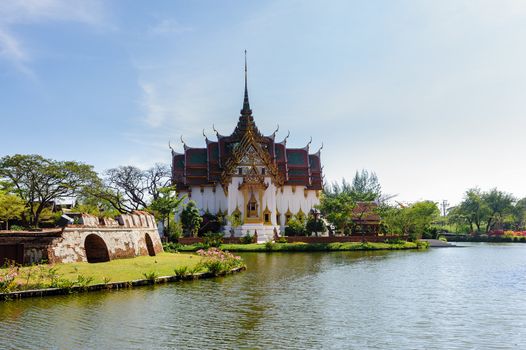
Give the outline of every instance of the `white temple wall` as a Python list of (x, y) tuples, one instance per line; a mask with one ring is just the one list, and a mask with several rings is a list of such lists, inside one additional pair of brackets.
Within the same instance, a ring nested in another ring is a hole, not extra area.
[(295, 191), (293, 191), (293, 186), (284, 186), (282, 191), (278, 190), (276, 197), (277, 207), (280, 214), (280, 226), (284, 230), (286, 218), (285, 216), (288, 210), (293, 215), (297, 214), (300, 210), (307, 216), (309, 212), (315, 205), (320, 204), (320, 200), (316, 195), (316, 190), (308, 190), (305, 197), (305, 186), (296, 186)]
[[(272, 182), (270, 177), (266, 177), (265, 182), (268, 186), (261, 199), (260, 208), (262, 215), (266, 207), (271, 213), (271, 225), (257, 224), (244, 224), (234, 231), (236, 236), (243, 236), (248, 232), (252, 234), (257, 231), (259, 237), (264, 241), (273, 238), (273, 227), (277, 227), (282, 233), (285, 227), (286, 214), (289, 210), (292, 215), (295, 215), (301, 210), (306, 216), (312, 208), (320, 202), (315, 190), (309, 190), (305, 192), (305, 186), (295, 186), (295, 191), (293, 191), (293, 186), (285, 186), (282, 188), (277, 188)], [(220, 209), (223, 213), (227, 210), (227, 215), (230, 215), (238, 208), (244, 218), (246, 209), (245, 200), (242, 191), (239, 190), (239, 186), (243, 181), (242, 176), (233, 176), (228, 187), (228, 196), (226, 196), (221, 185), (217, 185), (215, 190), (211, 187), (192, 186), (190, 190), (191, 195), (185, 202), (189, 200), (194, 200), (201, 213), (208, 211), (213, 214), (217, 214)], [(280, 213), (279, 226), (276, 217), (277, 211)], [(225, 230), (226, 233), (230, 232), (230, 227), (227, 223)], [(179, 214), (175, 216), (179, 219)]]
[[(200, 210), (202, 214), (208, 210), (211, 214), (217, 214), (219, 210), (224, 212), (228, 207), (227, 198), (225, 194), (221, 185), (217, 185), (215, 188), (215, 192), (213, 187), (208, 187), (194, 186), (190, 188), (189, 195), (184, 202), (186, 204), (190, 200), (196, 201), (196, 205)], [(184, 193), (180, 194), (184, 196)]]
[(276, 226), (276, 192), (277, 188), (272, 182), (270, 177), (265, 179), (265, 182), (268, 186), (263, 196), (261, 206), (262, 213), (267, 207), (271, 214), (271, 224)]
[(245, 214), (245, 209), (243, 193), (239, 189), (239, 185), (243, 182), (243, 178), (239, 176), (233, 176), (231, 182), (228, 187), (228, 215), (231, 215), (235, 210), (237, 206), (242, 215), (243, 218)]

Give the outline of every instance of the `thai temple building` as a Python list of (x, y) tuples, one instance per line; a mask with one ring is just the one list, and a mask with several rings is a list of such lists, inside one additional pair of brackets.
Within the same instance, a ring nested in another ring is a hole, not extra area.
[(181, 195), (186, 194), (188, 198), (196, 202), (202, 213), (206, 212), (227, 218), (237, 216), (236, 224), (232, 225), (231, 219), (225, 227), (225, 235), (238, 237), (257, 233), (258, 242), (266, 241), (282, 233), (290, 217), (294, 215), (306, 217), (311, 209), (318, 204), (322, 186), (322, 168), (320, 158), (321, 147), (316, 153), (310, 153), (310, 141), (304, 148), (287, 148), (287, 137), (278, 143), (275, 139), (277, 130), (269, 136), (265, 136), (258, 130), (250, 106), (247, 85), (247, 70), (245, 57), (245, 80), (244, 99), (240, 117), (234, 130), (230, 135), (221, 135), (214, 129), (218, 140), (210, 140), (205, 136), (206, 146), (202, 148), (193, 148), (184, 144), (184, 153), (177, 153), (172, 148), (172, 181)]

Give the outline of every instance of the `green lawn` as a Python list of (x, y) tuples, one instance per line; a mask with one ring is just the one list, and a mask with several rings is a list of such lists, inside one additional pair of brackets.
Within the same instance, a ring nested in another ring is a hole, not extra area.
[[(145, 274), (149, 274), (153, 273), (157, 276), (171, 276), (175, 274), (174, 269), (186, 266), (190, 270), (198, 264), (202, 258), (192, 253), (161, 253), (153, 257), (147, 256), (143, 256), (127, 259), (117, 259), (109, 262), (99, 263), (89, 263), (85, 262), (50, 265), (43, 265), (20, 267), (15, 282), (21, 284), (21, 288), (16, 289), (29, 289), (30, 285), (36, 288), (49, 285), (55, 274), (55, 278), (72, 282), (81, 279), (92, 279), (85, 285), (91, 285), (101, 283), (130, 281), (140, 279), (145, 279)], [(0, 275), (5, 269), (0, 269)]]
[(58, 265), (60, 275), (64, 278), (74, 280), (80, 274), (86, 276), (90, 276), (94, 278), (93, 283), (102, 283), (105, 277), (111, 279), (111, 282), (128, 281), (138, 279), (145, 279), (143, 274), (153, 272), (160, 276), (169, 276), (174, 275), (174, 269), (183, 266), (193, 267), (200, 261), (200, 257), (190, 253), (160, 253), (155, 256), (143, 256), (127, 259), (117, 259), (109, 262), (92, 264), (84, 262), (80, 263), (71, 263)]
[[(233, 252), (263, 252), (274, 251), (279, 252), (294, 251), (298, 252), (321, 251), (330, 251), (383, 250), (419, 249), (423, 249), (427, 248), (427, 242), (404, 242), (389, 244), (391, 243), (375, 243), (369, 242), (365, 243), (357, 242), (346, 242), (344, 243), (312, 244), (302, 243), (284, 243), (262, 244), (224, 244), (220, 246), (221, 249)], [(179, 248), (180, 251), (194, 251), (200, 249), (200, 245), (184, 245)]]

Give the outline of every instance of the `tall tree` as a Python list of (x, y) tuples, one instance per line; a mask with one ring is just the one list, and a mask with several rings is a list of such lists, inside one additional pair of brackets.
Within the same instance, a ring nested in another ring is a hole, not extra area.
[(505, 217), (513, 212), (515, 199), (511, 194), (493, 188), (490, 191), (483, 194), (482, 198), (486, 206), (489, 210), (488, 211), (486, 227), (486, 232), (488, 232), (495, 227), (496, 224), (503, 223)]
[(98, 177), (92, 166), (73, 161), (56, 161), (51, 159), (47, 159), (39, 155), (22, 155), (18, 154), (13, 156), (6, 156), (0, 159), (0, 176), (4, 181), (8, 181), (12, 186), (13, 192), (23, 199), (30, 213), (30, 225), (38, 227), (40, 216), (45, 207), (49, 205), (51, 202), (61, 198), (74, 196), (98, 181)]
[(356, 206), (356, 202), (351, 195), (350, 188), (344, 179), (341, 186), (337, 182), (330, 186), (325, 187), (321, 198), (320, 203), (317, 207), (320, 211), (323, 217), (324, 217), (337, 229), (347, 234), (351, 234), (353, 210)]
[(513, 211), (514, 219), (514, 223), (515, 229), (520, 230), (524, 229), (526, 224), (526, 198), (521, 198), (523, 199), (518, 200), (515, 205)]
[[(363, 168), (360, 172), (356, 171), (355, 175), (352, 181), (349, 192), (354, 200), (358, 202), (363, 201), (374, 201), (379, 200), (382, 194), (381, 191), (381, 186), (375, 173), (376, 172), (370, 172), (364, 169)], [(342, 183), (344, 189), (348, 187), (345, 182)]]
[(466, 191), (463, 201), (460, 204), (457, 211), (456, 210), (457, 214), (463, 217), (469, 225), (472, 232), (474, 231), (474, 225), (476, 228), (476, 232), (482, 232), (482, 226), (486, 221), (490, 214), (490, 210), (487, 205), (483, 198), (483, 193), (480, 189), (476, 188), (471, 188)]
[(122, 166), (110, 169), (105, 172), (104, 185), (92, 193), (95, 196), (103, 199), (108, 202), (120, 212), (125, 213), (148, 207), (151, 201), (159, 198), (160, 194), (160, 190), (168, 185), (170, 181), (170, 169), (166, 166), (161, 164), (157, 164), (153, 167), (145, 171), (133, 166)]

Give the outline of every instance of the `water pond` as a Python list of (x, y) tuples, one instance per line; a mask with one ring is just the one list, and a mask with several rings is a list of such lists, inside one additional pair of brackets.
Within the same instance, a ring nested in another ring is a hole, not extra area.
[(206, 349), (260, 348), (265, 349), (473, 349), (526, 349), (526, 244), (464, 244), (462, 248), (439, 248), (420, 251), (242, 254), (248, 265), (248, 271), (232, 276), (222, 278), (112, 292), (99, 292), (67, 296), (50, 297), (0, 303), (0, 349)]

